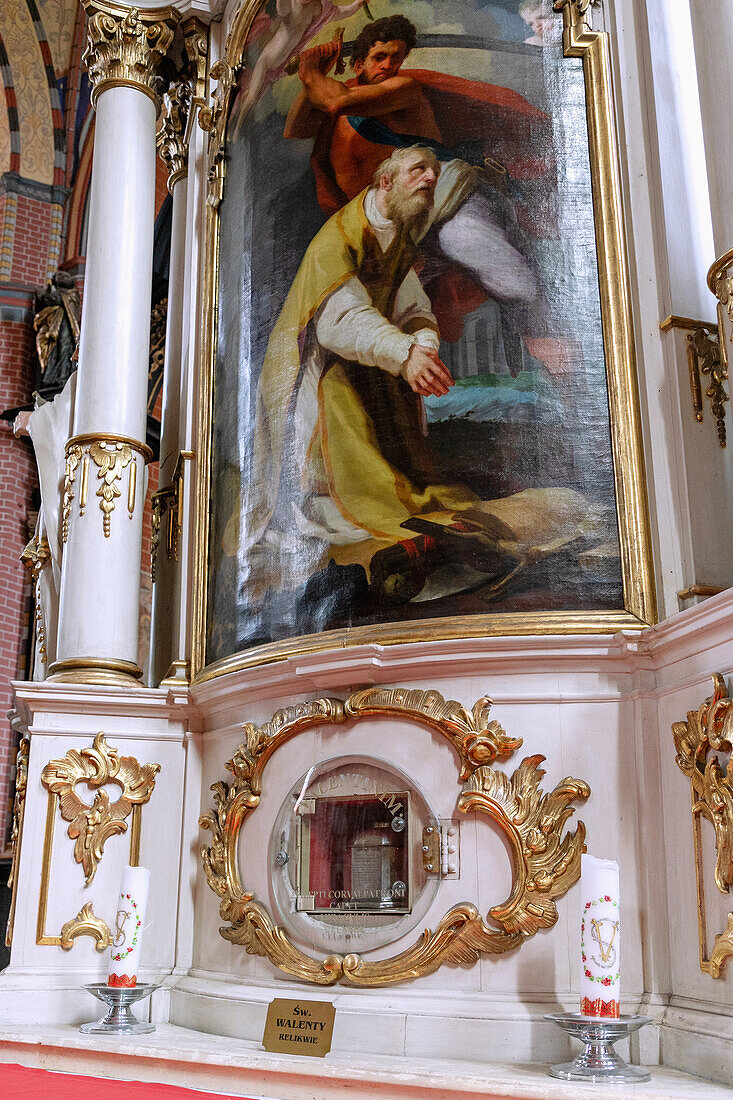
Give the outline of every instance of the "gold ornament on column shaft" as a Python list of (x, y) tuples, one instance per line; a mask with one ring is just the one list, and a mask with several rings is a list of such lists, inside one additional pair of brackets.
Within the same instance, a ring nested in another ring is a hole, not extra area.
[(212, 97), (212, 104), (201, 108), (199, 115), (199, 124), (204, 131), (208, 133), (208, 173), (207, 204), (216, 209), (223, 197), (226, 156), (226, 129), (230, 96), (235, 86), (235, 71), (223, 57), (213, 65), (210, 71), (210, 77), (218, 82)]
[(119, 86), (134, 86), (152, 99), (157, 108), (160, 103), (161, 78), (159, 72), (160, 64), (171, 45), (180, 14), (171, 7), (154, 10), (131, 9), (106, 0), (81, 0), (88, 15), (87, 44), (82, 60), (87, 67), (92, 90), (91, 98), (93, 106), (104, 88)]
[(71, 437), (66, 446), (66, 464), (62, 511), (62, 536), (64, 543), (68, 541), (71, 509), (74, 498), (74, 484), (78, 465), (82, 462), (82, 471), (79, 498), (79, 514), (84, 515), (87, 504), (90, 460), (97, 468), (97, 477), (100, 483), (96, 492), (103, 516), (103, 531), (106, 538), (111, 537), (111, 515), (122, 492), (119, 484), (124, 469), (129, 468), (127, 492), (127, 507), (129, 518), (133, 518), (137, 499), (143, 495), (137, 492), (137, 452), (147, 464), (153, 457), (151, 449), (145, 444), (128, 437), (110, 434), (98, 435), (92, 433)]

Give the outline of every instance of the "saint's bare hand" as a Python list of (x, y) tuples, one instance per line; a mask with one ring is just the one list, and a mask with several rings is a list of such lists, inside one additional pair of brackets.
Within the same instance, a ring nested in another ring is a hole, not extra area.
[(450, 372), (440, 359), (437, 352), (433, 349), (416, 343), (412, 345), (404, 370), (404, 375), (408, 383), (415, 393), (425, 396), (431, 395), (438, 396), (443, 396), (447, 394), (454, 381)]

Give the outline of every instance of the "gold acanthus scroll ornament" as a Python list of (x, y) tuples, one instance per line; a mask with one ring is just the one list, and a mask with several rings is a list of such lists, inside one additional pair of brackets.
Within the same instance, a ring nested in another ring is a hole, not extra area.
[(75, 918), (65, 923), (61, 929), (60, 942), (62, 949), (68, 951), (72, 949), (76, 939), (82, 936), (88, 936), (94, 939), (97, 952), (102, 953), (112, 944), (112, 934), (106, 922), (94, 914), (92, 902), (87, 902), (82, 908)]
[[(45, 788), (58, 798), (63, 819), (69, 822), (68, 836), (75, 840), (74, 857), (82, 866), (87, 886), (93, 879), (106, 842), (110, 837), (128, 831), (127, 819), (134, 805), (143, 805), (149, 800), (155, 785), (155, 778), (160, 769), (160, 764), (140, 764), (134, 757), (121, 755), (107, 743), (101, 731), (94, 739), (93, 746), (82, 750), (70, 749), (62, 759), (50, 761), (41, 772), (41, 780)], [(97, 791), (91, 806), (77, 794), (77, 785), (82, 783)], [(121, 795), (113, 803), (104, 787), (111, 783), (121, 787)]]
[(675, 762), (690, 781), (698, 913), (699, 957), (701, 970), (716, 979), (723, 976), (729, 959), (733, 954), (733, 913), (729, 913), (726, 930), (716, 936), (712, 952), (708, 953), (708, 945), (701, 829), (701, 818), (705, 818), (713, 825), (715, 832), (716, 860), (714, 879), (719, 892), (729, 893), (733, 882), (733, 777), (729, 765), (720, 764), (718, 753), (730, 754), (733, 748), (733, 699), (729, 698), (723, 675), (717, 672), (713, 675), (714, 693), (695, 711), (688, 712), (686, 721), (673, 723), (672, 732), (677, 753)]
[[(480, 698), (471, 711), (433, 690), (370, 688), (353, 693), (346, 701), (328, 697), (279, 710), (264, 726), (244, 725), (245, 739), (226, 766), (234, 776), (233, 784), (218, 782), (213, 785), (215, 808), (200, 817), (200, 827), (212, 831), (212, 843), (200, 850), (208, 884), (221, 899), (219, 913), (229, 925), (219, 930), (223, 938), (244, 946), (248, 953), (266, 957), (278, 968), (302, 981), (328, 986), (341, 979), (356, 986), (380, 987), (430, 974), (446, 963), (474, 963), (482, 956), (514, 950), (540, 929), (552, 927), (558, 916), (555, 901), (578, 880), (586, 828), (581, 821), (573, 834), (563, 829), (573, 811), (572, 800), (588, 798), (591, 790), (585, 782), (567, 776), (547, 795), (540, 790), (542, 756), (527, 757), (509, 777), (489, 766), (510, 756), (522, 742), (509, 736), (496, 720), (489, 721), (490, 699)], [(426, 928), (411, 947), (393, 957), (370, 962), (355, 954), (313, 958), (301, 951), (241, 882), (238, 857), (240, 828), (260, 802), (264, 767), (276, 750), (300, 732), (315, 726), (339, 725), (369, 717), (413, 722), (431, 729), (451, 743), (460, 760), (460, 778), (466, 781), (456, 809), (485, 815), (497, 824), (507, 843), (514, 872), (510, 897), (487, 914), (497, 927), (486, 924), (476, 906), (467, 902), (453, 906), (432, 930)]]

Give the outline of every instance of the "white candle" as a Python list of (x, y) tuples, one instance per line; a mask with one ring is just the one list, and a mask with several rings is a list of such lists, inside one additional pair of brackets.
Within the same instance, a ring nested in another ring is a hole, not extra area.
[(137, 983), (137, 972), (140, 954), (150, 880), (150, 871), (142, 867), (127, 867), (124, 872), (113, 934), (113, 940), (108, 985), (134, 987)]
[(581, 891), (582, 907), (581, 930), (581, 1013), (590, 1016), (618, 1017), (620, 1013), (620, 939), (619, 866), (615, 861), (599, 859), (589, 855), (581, 855)]

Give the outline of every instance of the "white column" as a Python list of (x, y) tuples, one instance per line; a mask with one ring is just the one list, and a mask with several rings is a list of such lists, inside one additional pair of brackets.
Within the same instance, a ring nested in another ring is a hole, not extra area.
[(691, 0), (692, 31), (696, 58), (706, 162), (709, 180), (715, 250), (717, 258), (733, 247), (733, 174), (730, 167), (730, 151), (732, 127), (730, 110), (733, 99), (733, 40), (730, 35), (733, 24), (733, 0)]
[(188, 679), (185, 622), (186, 595), (183, 583), (184, 557), (183, 514), (191, 489), (193, 455), (182, 419), (185, 400), (184, 366), (189, 358), (187, 311), (190, 306), (192, 261), (189, 250), (190, 182), (188, 178), (189, 146), (196, 148), (201, 131), (193, 122), (205, 95), (208, 46), (208, 29), (195, 17), (189, 17), (181, 25), (187, 62), (164, 96), (161, 122), (158, 132), (158, 150), (169, 171), (168, 186), (172, 196), (172, 223), (168, 291), (159, 488), (154, 498), (154, 535), (158, 527), (153, 557), (154, 576), (149, 673), (150, 684)]
[(141, 548), (147, 450), (145, 443), (154, 214), (157, 98), (153, 89), (157, 62), (171, 41), (176, 15), (156, 22), (155, 13), (131, 11), (124, 15), (86, 0), (90, 17), (87, 59), (97, 113), (90, 203), (89, 230), (73, 437), (68, 443), (64, 509), (66, 539), (62, 572), (57, 659), (50, 672), (54, 678), (94, 681), (142, 676), (137, 661)]
[(160, 452), (159, 497), (160, 530), (155, 556), (155, 567), (151, 618), (150, 683), (155, 686), (167, 673), (173, 660), (173, 641), (177, 596), (177, 563), (169, 554), (169, 526), (180, 523), (180, 516), (173, 504), (179, 487), (173, 483), (180, 451), (179, 432), (181, 375), (183, 294), (185, 274), (185, 253), (187, 182), (184, 170), (168, 183), (172, 193), (172, 219), (167, 312), (164, 378)]

